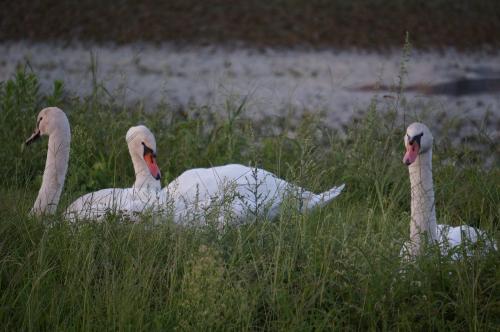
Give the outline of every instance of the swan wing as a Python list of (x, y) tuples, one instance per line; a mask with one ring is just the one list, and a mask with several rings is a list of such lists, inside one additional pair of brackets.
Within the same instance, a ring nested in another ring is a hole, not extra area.
[(83, 219), (102, 220), (107, 213), (119, 213), (135, 219), (137, 214), (144, 213), (147, 209), (158, 207), (158, 202), (161, 198), (157, 196), (155, 192), (143, 190), (136, 190), (132, 188), (120, 189), (122, 188), (109, 188), (86, 194), (80, 197), (71, 204), (66, 210), (65, 215), (66, 219), (73, 221)]
[(184, 211), (180, 215), (187, 211), (199, 209), (205, 210), (214, 205), (229, 207), (233, 215), (240, 219), (247, 215), (263, 214), (270, 218), (275, 217), (279, 212), (281, 205), (286, 196), (296, 197), (303, 200), (308, 207), (325, 204), (340, 194), (345, 185), (335, 187), (324, 193), (317, 195), (298, 186), (292, 184), (263, 169), (234, 164), (209, 168), (199, 168), (186, 171), (164, 188), (168, 195), (174, 201), (178, 211)]

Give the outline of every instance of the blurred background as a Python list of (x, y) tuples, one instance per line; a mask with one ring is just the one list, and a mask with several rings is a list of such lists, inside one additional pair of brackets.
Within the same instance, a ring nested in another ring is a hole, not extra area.
[(472, 50), (489, 45), (493, 49), (500, 46), (500, 5), (499, 1), (451, 0), (424, 1), (420, 0), (362, 0), (358, 1), (338, 0), (207, 0), (203, 1), (187, 0), (148, 0), (138, 1), (130, 0), (104, 1), (92, 0), (72, 1), (40, 0), (36, 1), (20, 0), (3, 2), (0, 14), (0, 37), (1, 41), (24, 39), (36, 41), (59, 40), (67, 42), (75, 39), (99, 42), (129, 43), (138, 41), (191, 43), (204, 44), (235, 42), (261, 47), (287, 47), (308, 46), (313, 47), (358, 48), (378, 50), (402, 46), (405, 31), (410, 31), (415, 47), (426, 49), (452, 47), (462, 50)]
[[(62, 80), (67, 92), (82, 96), (92, 92), (97, 81), (115, 100), (152, 110), (161, 103), (185, 109), (191, 105), (207, 105), (216, 110), (229, 100), (245, 100), (248, 115), (257, 118), (292, 115), (299, 117), (306, 113), (320, 114), (330, 126), (339, 128), (366, 110), (370, 103), (394, 103), (400, 100), (397, 94), (403, 90), (408, 111), (414, 114), (423, 111), (454, 117), (464, 135), (478, 128), (487, 128), (489, 134), (498, 137), (500, 124), (500, 33), (500, 2), (493, 0), (442, 0), (430, 1), (408, 0), (267, 0), (229, 1), (225, 0), (115, 1), (84, 0), (80, 1), (20, 0), (0, 3), (0, 81), (8, 80), (21, 65), (38, 74), (42, 89), (51, 89), (55, 80)], [(403, 48), (407, 31), (411, 47)]]

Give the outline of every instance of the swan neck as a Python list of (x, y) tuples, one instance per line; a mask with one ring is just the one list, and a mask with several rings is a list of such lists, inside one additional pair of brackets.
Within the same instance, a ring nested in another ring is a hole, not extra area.
[(412, 244), (410, 250), (413, 255), (419, 255), (422, 245), (421, 241), (426, 238), (432, 242), (437, 240), (437, 230), (435, 208), (435, 203), (432, 173), (432, 151), (430, 150), (427, 152), (419, 155), (413, 164), (409, 166), (409, 170), (411, 187), (411, 214), (410, 237)]
[(62, 124), (49, 135), (47, 156), (43, 176), (42, 184), (31, 213), (36, 215), (47, 214), (55, 214), (64, 184), (68, 166), (71, 138), (69, 124), (66, 118), (66, 122)]
[(155, 179), (152, 175), (143, 158), (134, 153), (131, 150), (130, 153), (133, 164), (135, 175), (136, 180), (135, 180), (133, 188), (136, 190), (158, 191), (161, 190), (161, 185), (160, 180)]

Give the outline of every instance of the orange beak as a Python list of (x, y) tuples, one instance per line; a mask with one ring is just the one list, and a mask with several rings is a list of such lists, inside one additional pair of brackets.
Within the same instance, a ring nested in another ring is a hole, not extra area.
[(420, 145), (416, 142), (411, 143), (413, 144), (407, 144), (406, 148), (406, 152), (403, 158), (403, 163), (407, 165), (408, 166), (412, 164), (416, 159), (419, 153)]
[(153, 154), (149, 152), (144, 154), (144, 159), (149, 169), (151, 174), (156, 180), (160, 180), (161, 178), (161, 173), (159, 168), (156, 162), (156, 158)]

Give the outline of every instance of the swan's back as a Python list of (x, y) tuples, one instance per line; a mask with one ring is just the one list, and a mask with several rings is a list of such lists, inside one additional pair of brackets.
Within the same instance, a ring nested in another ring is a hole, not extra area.
[(442, 255), (448, 255), (450, 251), (455, 251), (451, 254), (453, 259), (459, 259), (464, 254), (467, 256), (473, 256), (474, 248), (476, 246), (486, 253), (493, 250), (497, 250), (496, 242), (488, 237), (485, 231), (466, 225), (454, 227), (448, 225), (438, 224), (437, 227), (437, 235)]
[(243, 221), (248, 214), (262, 214), (272, 218), (277, 215), (283, 196), (287, 194), (293, 186), (287, 182), (277, 177), (272, 173), (258, 168), (254, 168), (236, 164), (215, 167), (191, 169), (183, 173), (166, 187), (164, 194), (174, 201), (180, 219), (194, 211), (206, 211), (214, 207), (228, 210), (235, 220)]
[[(202, 214), (214, 207), (229, 212), (233, 219), (244, 222), (248, 216), (264, 216), (271, 219), (277, 216), (280, 212), (283, 202), (289, 198), (297, 204), (298, 209), (302, 212), (306, 210), (324, 205), (340, 194), (344, 186), (335, 187), (324, 193), (317, 195), (300, 187), (279, 178), (272, 173), (262, 169), (235, 164), (209, 168), (199, 168), (186, 171), (168, 185), (164, 190), (165, 197), (169, 197), (175, 204), (177, 215), (180, 219), (187, 215), (194, 215), (191, 211), (201, 211)], [(199, 214), (195, 213), (198, 219)]]
[(277, 190), (283, 189), (290, 184), (277, 177), (272, 173), (258, 168), (254, 168), (236, 164), (220, 166), (209, 168), (199, 168), (186, 171), (168, 185), (166, 190), (171, 194), (193, 197), (197, 195), (200, 200), (221, 192), (225, 190), (239, 190), (240, 194), (244, 194), (246, 190), (251, 191), (256, 188), (260, 191), (265, 191), (271, 194), (275, 194)]
[(101, 221), (108, 213), (119, 213), (135, 220), (136, 214), (140, 214), (150, 208), (155, 207), (159, 198), (149, 191), (143, 190), (137, 190), (133, 188), (109, 188), (86, 194), (80, 197), (71, 204), (65, 211), (65, 218), (71, 221), (83, 220), (84, 219)]

